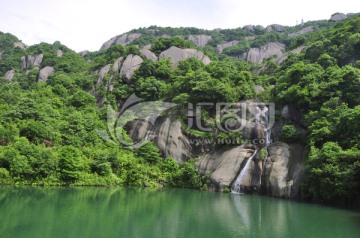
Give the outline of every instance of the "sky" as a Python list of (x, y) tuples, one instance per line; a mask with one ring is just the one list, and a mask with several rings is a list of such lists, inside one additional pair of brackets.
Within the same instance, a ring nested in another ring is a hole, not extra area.
[(184, 26), (196, 27), (204, 29), (229, 28), (235, 28), (250, 24), (267, 26), (274, 23), (291, 26), (302, 20), (307, 21), (312, 20), (329, 19), (334, 12), (353, 13), (360, 13), (360, 1), (354, 0), (328, 1), (324, 0), (250, 0), (123, 0), (0, 0), (0, 31), (12, 33), (28, 45), (44, 42), (52, 43), (58, 41), (76, 51), (88, 50), (93, 51), (98, 50), (104, 42), (116, 35), (141, 27), (147, 27), (152, 25), (177, 27)]

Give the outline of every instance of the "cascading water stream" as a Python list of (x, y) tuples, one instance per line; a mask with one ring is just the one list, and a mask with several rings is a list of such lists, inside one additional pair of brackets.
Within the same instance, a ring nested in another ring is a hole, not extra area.
[(243, 181), (247, 171), (248, 171), (252, 160), (255, 156), (257, 154), (257, 150), (255, 150), (251, 157), (248, 159), (244, 167), (241, 171), (235, 182), (233, 184), (231, 190), (232, 193), (241, 194), (242, 192), (241, 190)]
[(265, 134), (265, 150), (266, 154), (264, 160), (264, 165), (266, 164), (266, 160), (267, 160), (269, 156), (268, 151), (268, 147), (271, 143), (271, 130), (269, 127), (269, 111), (267, 107), (265, 107), (266, 110), (264, 118), (263, 123)]
[[(264, 160), (264, 166), (269, 156), (267, 148), (271, 143), (271, 129), (267, 127), (269, 127), (269, 108), (265, 106), (263, 110), (262, 111), (259, 107), (255, 108), (259, 111), (261, 111), (265, 113), (263, 114), (258, 114), (255, 119), (256, 119), (256, 123), (261, 125), (264, 129), (265, 135), (265, 148), (266, 154)], [(242, 190), (245, 176), (247, 173), (250, 167), (251, 162), (256, 155), (258, 151), (259, 150), (255, 150), (251, 157), (248, 160), (233, 184), (231, 190), (232, 193), (238, 194), (242, 194), (243, 192)]]

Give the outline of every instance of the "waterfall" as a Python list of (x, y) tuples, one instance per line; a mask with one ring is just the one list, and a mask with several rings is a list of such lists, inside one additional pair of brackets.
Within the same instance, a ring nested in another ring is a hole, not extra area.
[(242, 193), (241, 189), (243, 185), (242, 185), (244, 178), (246, 174), (249, 169), (252, 159), (254, 158), (257, 153), (257, 150), (255, 150), (251, 157), (248, 159), (244, 167), (241, 171), (236, 180), (233, 184), (231, 190), (232, 194), (233, 193), (241, 194)]
[(263, 165), (265, 165), (266, 161), (267, 160), (269, 156), (267, 148), (271, 143), (271, 129), (267, 127), (269, 127), (269, 112), (268, 107), (265, 107), (264, 110), (266, 109), (266, 116), (264, 116), (263, 124), (265, 133), (265, 150), (266, 154), (265, 156)]
[[(264, 145), (266, 153), (263, 164), (265, 165), (267, 158), (268, 160), (269, 154), (267, 149), (271, 142), (271, 128), (269, 128), (269, 109), (266, 105), (262, 110), (257, 106), (255, 111), (262, 112), (257, 114), (256, 113), (255, 122), (260, 125), (264, 128), (265, 136), (265, 145)], [(244, 193), (243, 189), (244, 185), (244, 179), (250, 168), (250, 165), (253, 159), (256, 155), (258, 151), (258, 149), (256, 149), (252, 155), (247, 161), (244, 167), (232, 185), (231, 190), (232, 193), (239, 194)]]

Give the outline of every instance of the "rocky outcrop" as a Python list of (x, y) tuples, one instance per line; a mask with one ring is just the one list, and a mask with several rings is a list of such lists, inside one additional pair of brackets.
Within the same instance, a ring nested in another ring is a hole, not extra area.
[[(280, 64), (281, 63), (287, 59), (288, 57), (288, 53), (286, 53), (282, 56), (277, 58), (276, 62)], [(305, 46), (300, 46), (290, 51), (292, 53), (296, 53), (298, 54), (302, 52), (305, 48)]]
[(251, 48), (247, 54), (246, 53), (245, 59), (249, 62), (251, 62), (255, 64), (259, 64), (263, 62), (263, 60), (268, 58), (274, 55), (276, 56), (276, 59), (280, 59), (284, 54), (283, 52), (285, 49), (285, 45), (280, 43), (275, 42), (271, 42), (259, 48)]
[(130, 79), (133, 77), (135, 70), (139, 68), (143, 61), (143, 59), (139, 56), (130, 54), (130, 56), (129, 54), (123, 63), (120, 72), (121, 77), (122, 77), (128, 82), (130, 82)]
[(258, 94), (262, 94), (265, 90), (262, 86), (258, 85), (254, 85), (255, 93)]
[(133, 33), (129, 34), (124, 34), (119, 36), (115, 43), (116, 44), (126, 45), (130, 43), (136, 39), (140, 37), (141, 37), (142, 34), (140, 33)]
[(191, 146), (187, 138), (182, 132), (181, 127), (181, 123), (177, 119), (166, 117), (168, 118), (158, 118), (154, 124), (155, 125), (150, 124), (147, 120), (137, 120), (131, 123), (128, 127), (129, 134), (133, 141), (142, 141), (151, 134), (152, 140), (160, 149), (164, 157), (173, 157), (176, 161), (181, 162), (188, 160), (191, 156)]
[(194, 57), (200, 60), (205, 64), (209, 64), (211, 62), (208, 56), (204, 55), (201, 51), (198, 51), (194, 49), (183, 49), (173, 46), (166, 50), (160, 53), (159, 59), (167, 58), (171, 58), (173, 62), (173, 66), (176, 67), (181, 60), (184, 60), (191, 57)]
[(50, 75), (54, 73), (55, 73), (55, 71), (54, 67), (48, 66), (45, 67), (39, 71), (38, 82), (46, 82), (49, 76)]
[(10, 70), (6, 72), (4, 77), (5, 77), (6, 80), (10, 82), (11, 80), (12, 82), (12, 78), (13, 79), (15, 75), (15, 71), (14, 70)]
[(147, 29), (144, 31), (148, 34), (156, 34), (154, 33), (158, 32), (158, 30), (152, 29)]
[(116, 41), (118, 37), (119, 36), (116, 36), (110, 39), (104, 43), (103, 44), (100, 49), (101, 50), (105, 50), (111, 47)]
[(256, 25), (254, 29), (258, 30), (259, 31), (264, 31), (265, 29), (266, 28), (261, 25)]
[(194, 57), (198, 59), (204, 63), (206, 65), (210, 63), (211, 61), (209, 57), (205, 55), (204, 54), (203, 52), (195, 50), (196, 49), (185, 49), (186, 55), (187, 53), (187, 58)]
[(254, 26), (252, 25), (246, 25), (241, 29), (251, 32), (255, 31), (254, 30)]
[(57, 57), (62, 57), (64, 53), (63, 52), (62, 50), (58, 49), (56, 52)]
[(119, 35), (112, 38), (104, 43), (100, 49), (101, 50), (105, 50), (109, 48), (113, 45), (118, 44), (126, 45), (129, 44), (136, 39), (140, 37), (141, 37), (142, 34), (140, 33), (127, 33), (125, 34)]
[(212, 39), (212, 37), (208, 35), (190, 35), (189, 38), (189, 40), (193, 42), (196, 45), (200, 47), (202, 47), (206, 46), (208, 42)]
[(83, 57), (89, 53), (89, 51), (87, 50), (83, 50), (85, 51), (80, 51), (78, 54), (82, 57)]
[(144, 48), (140, 50), (140, 54), (141, 53), (148, 59), (154, 61), (152, 62), (156, 62), (158, 59), (158, 57), (152, 52), (148, 49), (147, 50), (144, 46)]
[(240, 42), (235, 40), (233, 41), (232, 41), (222, 44), (217, 45), (216, 50), (217, 53), (220, 54), (222, 53), (224, 49), (237, 45)]
[(247, 36), (244, 38), (248, 41), (254, 40), (256, 37), (257, 36)]
[(112, 68), (114, 72), (119, 72), (119, 71), (121, 68), (123, 60), (123, 57), (120, 57), (114, 62), (113, 67), (114, 68)]
[(110, 70), (112, 65), (110, 64), (107, 65), (103, 67), (99, 70), (99, 75), (96, 85), (96, 87), (100, 87), (103, 83), (103, 81), (106, 75)]
[(277, 24), (274, 24), (270, 25), (266, 27), (266, 31), (270, 32), (273, 31), (279, 32), (283, 32), (285, 31), (285, 27), (281, 25)]
[(335, 13), (331, 15), (330, 21), (338, 21), (345, 20), (348, 16), (346, 14), (340, 13)]
[(145, 50), (150, 50), (152, 46), (153, 45), (149, 44), (147, 45), (146, 45), (142, 48)]
[(26, 49), (26, 45), (24, 43), (20, 42), (14, 42), (14, 47), (16, 48), (17, 47), (21, 49)]
[(22, 69), (25, 70), (31, 67), (39, 67), (41, 65), (43, 58), (43, 54), (40, 54), (35, 56), (27, 55), (21, 57), (22, 63)]
[(40, 54), (36, 56), (33, 62), (33, 66), (35, 67), (39, 67), (41, 65), (43, 58), (44, 55), (42, 54)]
[(245, 160), (249, 158), (255, 151), (247, 148), (243, 146), (239, 146), (226, 150), (220, 150), (214, 151), (208, 154), (201, 156), (196, 164), (196, 167), (199, 173), (203, 175), (206, 174), (210, 174), (210, 179), (216, 191), (222, 191), (226, 188), (230, 187), (232, 182), (236, 179), (241, 167), (243, 167)]
[(268, 149), (270, 159), (267, 160), (265, 166), (265, 171), (263, 177), (263, 181), (262, 185), (267, 194), (275, 197), (294, 198), (298, 196), (300, 185), (303, 179), (304, 165), (303, 166), (304, 148), (301, 144), (291, 144), (289, 145), (283, 142), (279, 142), (269, 146)]
[(289, 33), (288, 36), (290, 38), (292, 38), (297, 36), (306, 34), (311, 32), (315, 30), (317, 28), (313, 26), (309, 26), (307, 27), (306, 27), (302, 29), (299, 31), (293, 33)]
[(305, 46), (300, 46), (298, 47), (291, 51), (291, 52), (296, 53), (300, 53), (307, 47)]
[(241, 28), (244, 30), (250, 32), (260, 31), (264, 31), (265, 29), (263, 26), (259, 25), (253, 26), (255, 25), (245, 25), (245, 26)]

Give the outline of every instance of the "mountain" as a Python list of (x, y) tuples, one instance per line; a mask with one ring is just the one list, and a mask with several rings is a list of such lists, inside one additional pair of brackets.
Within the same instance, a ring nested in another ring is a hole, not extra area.
[(220, 191), (233, 191), (265, 194), (278, 197), (307, 199), (322, 202), (352, 205), (359, 202), (360, 180), (360, 96), (360, 15), (335, 13), (329, 20), (313, 21), (290, 27), (274, 24), (265, 27), (250, 25), (235, 29), (204, 30), (195, 28), (174, 28), (153, 26), (134, 30), (114, 37), (104, 43), (98, 52), (75, 52), (58, 42), (26, 46), (16, 37), (7, 33), (0, 33), (0, 183), (5, 184), (161, 186), (189, 187)]

